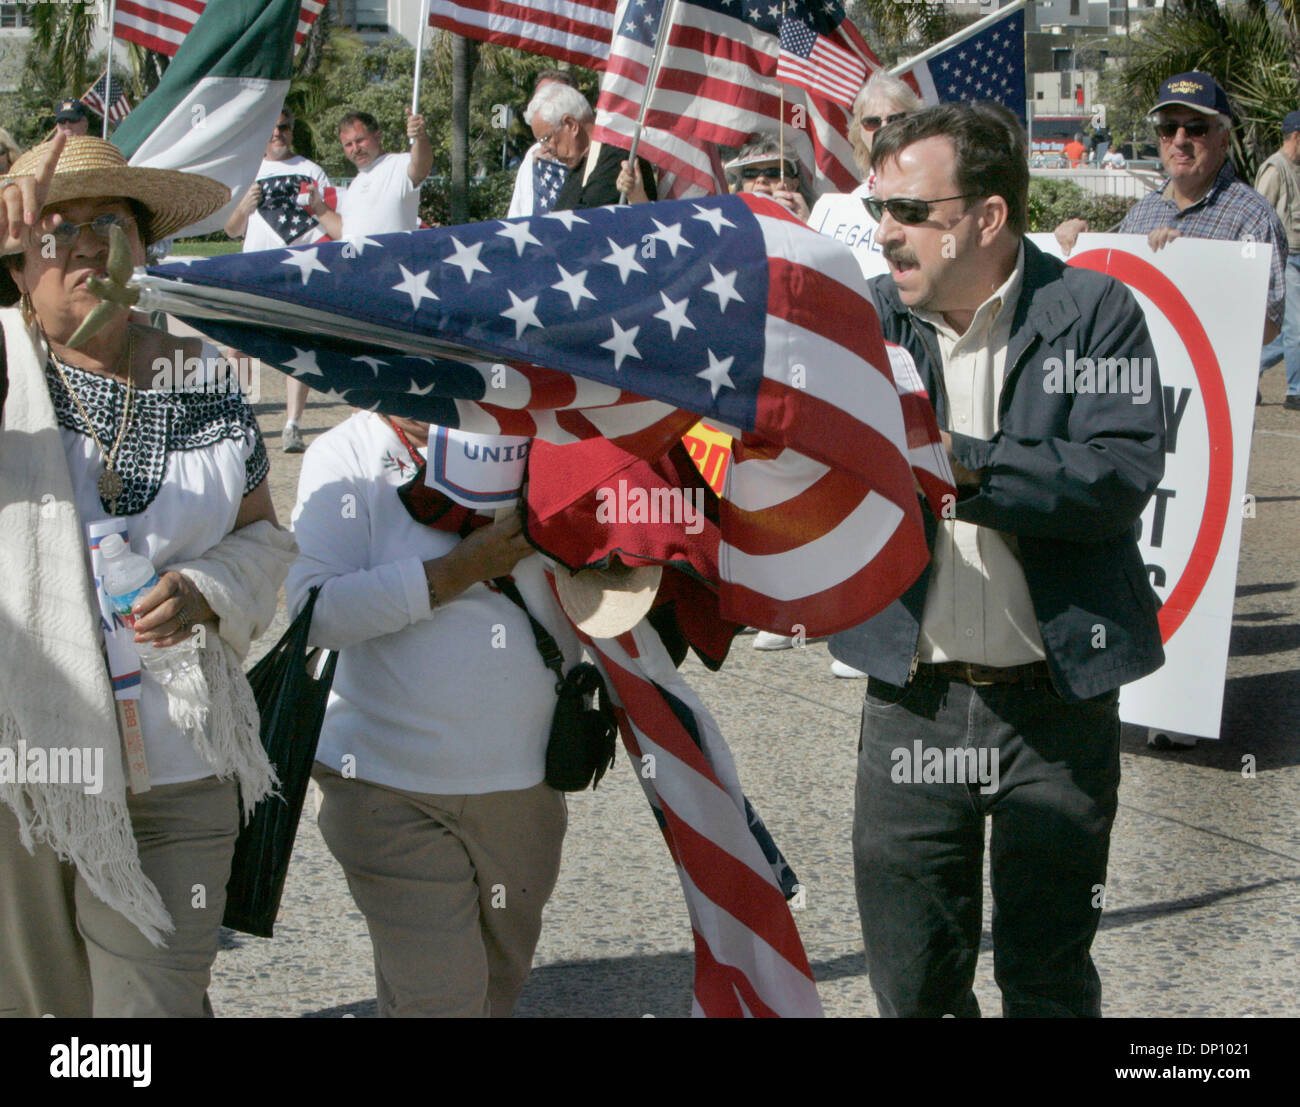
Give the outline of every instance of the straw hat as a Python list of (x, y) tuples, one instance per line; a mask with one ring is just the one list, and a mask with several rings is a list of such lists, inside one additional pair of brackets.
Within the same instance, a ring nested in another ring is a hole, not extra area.
[[(136, 200), (147, 210), (149, 218), (141, 230), (145, 242), (156, 242), (210, 215), (230, 201), (230, 190), (218, 181), (194, 173), (129, 166), (123, 153), (112, 143), (88, 136), (69, 136), (61, 154), (45, 202), (47, 206), (68, 201), (122, 197)], [(45, 143), (29, 150), (18, 158), (7, 175), (0, 177), (0, 189), (19, 177), (33, 175), (49, 144)]]
[(613, 639), (633, 628), (651, 611), (662, 579), (662, 565), (630, 567), (616, 561), (608, 569), (588, 568), (572, 574), (559, 565), (555, 574), (556, 591), (560, 602), (567, 615), (584, 633), (593, 638)]

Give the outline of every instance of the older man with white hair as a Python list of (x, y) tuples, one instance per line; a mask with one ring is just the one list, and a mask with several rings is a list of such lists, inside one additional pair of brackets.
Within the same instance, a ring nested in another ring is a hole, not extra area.
[[(619, 203), (618, 177), (628, 154), (617, 147), (592, 142), (592, 134), (595, 123), (595, 112), (580, 91), (563, 84), (551, 83), (539, 89), (526, 109), (525, 117), (539, 145), (541, 153), (565, 164), (569, 169), (569, 175), (553, 206), (554, 211), (581, 209)], [(657, 200), (654, 172), (647, 161), (638, 158), (645, 199)]]

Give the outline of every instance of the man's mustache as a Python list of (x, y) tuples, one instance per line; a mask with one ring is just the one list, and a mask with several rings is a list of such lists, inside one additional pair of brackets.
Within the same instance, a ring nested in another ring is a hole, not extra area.
[(913, 251), (904, 245), (895, 243), (891, 243), (882, 247), (882, 255), (887, 262), (897, 267), (908, 266), (916, 267), (919, 263)]

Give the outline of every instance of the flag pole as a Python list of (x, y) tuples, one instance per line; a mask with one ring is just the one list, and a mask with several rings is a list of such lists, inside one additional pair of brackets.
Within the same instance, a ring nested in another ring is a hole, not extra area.
[(115, 0), (109, 0), (108, 7), (108, 34), (107, 57), (104, 104), (104, 112), (102, 122), (102, 139), (108, 140), (108, 117), (110, 113), (110, 106), (114, 102), (111, 94), (114, 38), (115, 8)]
[(897, 64), (888, 70), (890, 75), (897, 76), (919, 64), (979, 33), (986, 28), (1027, 5), (1030, 0), (1016, 0), (1004, 6), (930, 47), (913, 57)]
[[(648, 73), (637, 118), (633, 128), (628, 160), (629, 167), (635, 167), (640, 135), (648, 112), (649, 103), (658, 79), (671, 28), (675, 20), (677, 12), (678, 0), (668, 0), (657, 32), (654, 51)], [(620, 203), (627, 203), (627, 193), (620, 193)]]
[[(430, 0), (422, 0), (419, 29), (417, 36), (411, 109), (411, 115), (419, 115), (419, 99), (425, 38), (430, 16)], [(409, 144), (414, 145), (414, 138)]]

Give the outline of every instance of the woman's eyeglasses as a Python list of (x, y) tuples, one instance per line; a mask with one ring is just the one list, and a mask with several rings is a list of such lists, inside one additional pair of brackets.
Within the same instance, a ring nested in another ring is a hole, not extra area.
[(863, 203), (874, 220), (879, 223), (886, 210), (899, 223), (910, 225), (919, 225), (928, 219), (930, 206), (950, 200), (973, 198), (981, 194), (962, 194), (956, 196), (926, 200), (911, 198), (894, 198), (883, 200), (874, 196), (863, 197)]
[(871, 115), (862, 117), (859, 121), (861, 128), (873, 132), (883, 126), (905, 118), (910, 113), (906, 112), (897, 112), (885, 116)]
[(99, 238), (105, 242), (109, 241), (112, 228), (117, 226), (125, 231), (127, 227), (135, 223), (134, 217), (115, 213), (104, 213), (89, 221), (81, 223), (63, 222), (45, 232), (51, 236), (57, 248), (68, 248), (78, 239), (83, 229), (88, 227)]
[(774, 180), (781, 178), (792, 180), (797, 179), (799, 169), (792, 162), (786, 161), (779, 164), (774, 163), (763, 165), (747, 166), (739, 170), (739, 176), (744, 180), (756, 180), (762, 178)]
[(1210, 131), (1210, 124), (1208, 120), (1190, 120), (1183, 122), (1156, 122), (1154, 126), (1158, 136), (1164, 139), (1173, 139), (1181, 128), (1190, 139), (1204, 138)]

